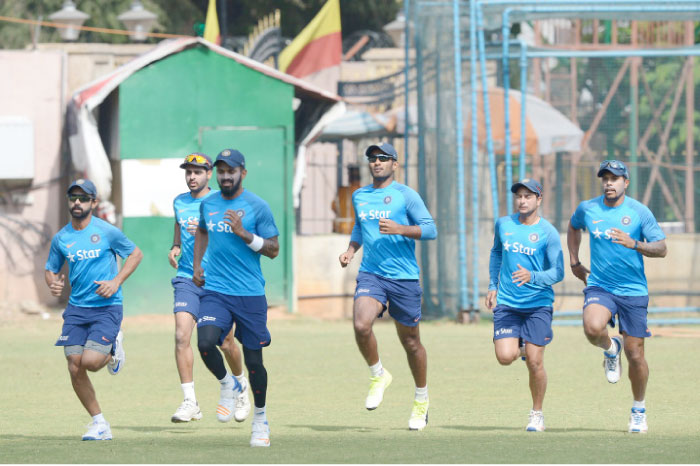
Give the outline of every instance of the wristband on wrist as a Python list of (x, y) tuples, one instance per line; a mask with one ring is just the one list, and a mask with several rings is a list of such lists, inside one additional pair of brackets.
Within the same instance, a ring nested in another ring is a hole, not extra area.
[(639, 241), (635, 240), (633, 249), (636, 250), (637, 250), (638, 242)]
[(570, 265), (571, 268), (577, 267), (577, 266), (581, 265), (581, 262), (579, 261), (575, 263)]
[(253, 234), (253, 240), (248, 244), (247, 245), (250, 249), (256, 252), (260, 251), (263, 246), (264, 242), (264, 239), (257, 235)]

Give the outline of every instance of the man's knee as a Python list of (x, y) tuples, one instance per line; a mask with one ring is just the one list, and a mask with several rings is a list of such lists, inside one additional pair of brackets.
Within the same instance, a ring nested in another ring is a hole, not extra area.
[(645, 363), (645, 358), (643, 340), (641, 342), (633, 341), (629, 341), (629, 336), (625, 342), (625, 346), (624, 348), (627, 359), (630, 364), (633, 365), (641, 364)]
[(366, 337), (370, 335), (372, 331), (372, 322), (365, 319), (355, 318), (354, 321), (354, 328), (355, 334), (361, 337)]
[(407, 353), (415, 353), (423, 349), (420, 339), (419, 335), (408, 335), (401, 338), (401, 342), (404, 348)]
[(503, 351), (505, 352), (497, 352), (496, 354), (496, 358), (500, 365), (507, 366), (509, 365), (516, 359), (517, 359), (519, 353), (517, 352), (507, 352)]
[(217, 345), (221, 331), (220, 329), (214, 326), (206, 326), (198, 328), (198, 340), (197, 344), (199, 352), (203, 354), (216, 350)]
[(175, 344), (178, 349), (185, 349), (191, 346), (191, 338), (192, 332), (187, 330), (188, 329), (177, 328), (175, 334)]

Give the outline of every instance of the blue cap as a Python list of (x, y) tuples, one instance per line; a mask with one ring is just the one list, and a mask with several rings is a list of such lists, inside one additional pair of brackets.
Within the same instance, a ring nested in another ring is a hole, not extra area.
[(396, 160), (398, 159), (398, 154), (394, 147), (390, 144), (386, 142), (381, 143), (369, 146), (366, 150), (365, 154), (368, 158), (374, 149), (376, 149), (389, 156)]
[(213, 165), (211, 158), (205, 154), (198, 152), (194, 152), (189, 154), (185, 157), (184, 162), (179, 166), (183, 169), (188, 166), (192, 166), (206, 168), (207, 170), (211, 170)]
[(626, 166), (623, 162), (616, 160), (606, 160), (601, 163), (597, 175), (598, 177), (602, 177), (605, 171), (609, 172), (616, 176), (622, 176), (629, 179), (629, 174), (628, 170)]
[(218, 155), (215, 161), (214, 165), (221, 161), (233, 168), (240, 167), (245, 168), (245, 158), (243, 154), (239, 151), (235, 149), (223, 149)]
[(513, 184), (511, 188), (511, 193), (516, 193), (519, 187), (524, 187), (535, 194), (539, 197), (543, 196), (542, 195), (542, 189), (543, 189), (541, 185), (538, 181), (533, 179), (526, 178)]
[(85, 193), (93, 198), (97, 198), (97, 190), (93, 182), (87, 179), (77, 179), (68, 187), (67, 194), (70, 195), (71, 190), (76, 187), (77, 187), (84, 191)]

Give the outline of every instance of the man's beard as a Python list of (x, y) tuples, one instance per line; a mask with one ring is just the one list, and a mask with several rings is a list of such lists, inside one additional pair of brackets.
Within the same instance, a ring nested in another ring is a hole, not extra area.
[(74, 219), (81, 220), (87, 217), (91, 214), (92, 208), (84, 209), (81, 206), (81, 213), (76, 214), (75, 211), (75, 207), (70, 211), (71, 215)]
[(219, 183), (219, 187), (221, 192), (223, 196), (228, 197), (229, 197), (233, 196), (240, 186), (242, 181), (240, 178), (238, 181), (232, 183), (231, 187), (226, 186), (222, 186), (222, 185), (223, 184)]

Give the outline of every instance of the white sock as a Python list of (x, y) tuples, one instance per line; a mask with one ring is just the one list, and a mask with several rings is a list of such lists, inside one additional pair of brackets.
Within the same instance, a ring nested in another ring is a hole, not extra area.
[(416, 387), (415, 390), (415, 400), (420, 401), (426, 401), (428, 398), (428, 391), (427, 384), (426, 386), (422, 388)]
[(633, 408), (640, 409), (645, 409), (645, 400), (640, 401), (634, 400), (633, 404)]
[(227, 372), (226, 376), (222, 379), (219, 380), (222, 389), (232, 389), (235, 384), (234, 383), (231, 377), (232, 377), (231, 373)]
[(254, 409), (254, 415), (253, 422), (267, 422), (266, 413), (266, 407), (264, 407), (260, 408), (256, 406)]
[(194, 382), (189, 382), (191, 383), (182, 383), (181, 386), (183, 392), (184, 398), (185, 399), (189, 399), (196, 402), (196, 399), (194, 387)]
[(605, 352), (609, 354), (610, 355), (616, 355), (620, 350), (616, 341), (611, 338), (611, 346)]
[(106, 421), (102, 413), (100, 413), (92, 417), (94, 422), (99, 423), (106, 423)]
[(375, 365), (369, 366), (370, 372), (371, 370), (371, 376), (374, 377), (383, 375), (384, 371), (381, 361), (380, 359)]
[(244, 386), (244, 381), (246, 381), (245, 373), (243, 372), (242, 371), (240, 375), (235, 375), (235, 377), (242, 386)]

